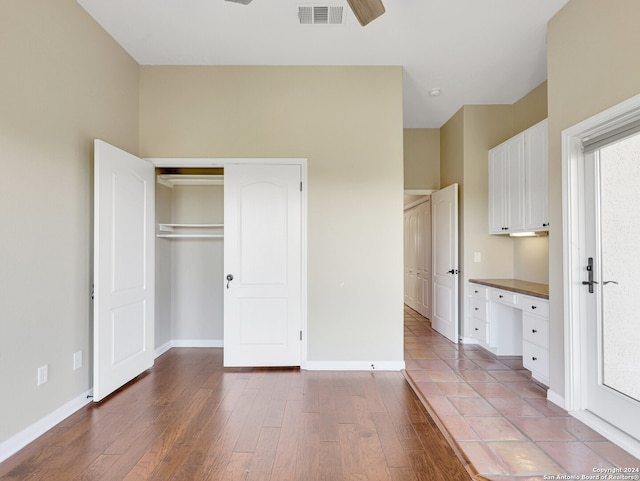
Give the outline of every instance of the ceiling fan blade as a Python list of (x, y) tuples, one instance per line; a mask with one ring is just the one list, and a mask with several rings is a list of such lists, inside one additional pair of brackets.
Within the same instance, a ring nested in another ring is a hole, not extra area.
[(386, 12), (381, 0), (347, 0), (353, 12), (362, 26), (366, 25)]
[(227, 0), (235, 3), (239, 3), (244, 5), (248, 5), (252, 0)]

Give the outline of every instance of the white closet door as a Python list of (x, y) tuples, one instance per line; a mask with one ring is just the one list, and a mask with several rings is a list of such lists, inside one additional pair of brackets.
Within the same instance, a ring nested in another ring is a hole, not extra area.
[(225, 232), (224, 362), (224, 366), (299, 366), (301, 362), (301, 194), (300, 190), (301, 170), (299, 165), (264, 165), (225, 165), (224, 214)]
[(154, 168), (150, 163), (97, 139), (94, 146), (94, 354), (94, 401), (99, 401), (153, 365), (154, 312)]

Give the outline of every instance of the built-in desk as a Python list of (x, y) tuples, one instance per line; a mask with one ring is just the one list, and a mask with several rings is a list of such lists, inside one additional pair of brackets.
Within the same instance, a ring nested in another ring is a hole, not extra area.
[(469, 283), (469, 302), (468, 331), (472, 340), (498, 356), (523, 356), (523, 366), (532, 372), (532, 377), (548, 386), (549, 380), (549, 322), (548, 285), (512, 279), (471, 279)]

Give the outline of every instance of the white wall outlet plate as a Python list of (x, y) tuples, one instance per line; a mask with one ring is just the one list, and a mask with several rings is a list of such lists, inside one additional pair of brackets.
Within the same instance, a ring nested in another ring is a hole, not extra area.
[(74, 371), (81, 368), (83, 364), (83, 360), (82, 351), (78, 351), (73, 354), (73, 369)]
[(45, 365), (38, 368), (37, 383), (38, 386), (42, 385), (48, 381), (48, 365)]

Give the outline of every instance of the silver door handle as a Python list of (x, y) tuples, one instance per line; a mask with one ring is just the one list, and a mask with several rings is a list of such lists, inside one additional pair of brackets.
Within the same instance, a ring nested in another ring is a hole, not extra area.
[(227, 284), (226, 288), (229, 289), (229, 284), (233, 279), (234, 278), (232, 274), (229, 274), (226, 276)]

